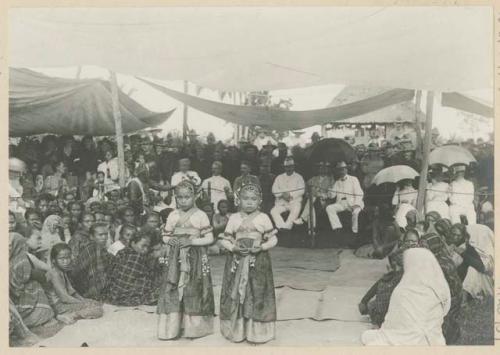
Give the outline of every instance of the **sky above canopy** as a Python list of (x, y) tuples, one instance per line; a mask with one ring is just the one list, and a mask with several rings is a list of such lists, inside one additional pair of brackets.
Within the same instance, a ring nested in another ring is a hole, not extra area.
[(332, 84), (355, 85), (447, 91), (461, 91), (489, 88), (493, 85), (492, 67), (492, 7), (470, 7), (190, 7), (152, 8), (78, 8), (12, 9), (9, 13), (10, 65), (16, 67), (42, 67), (88, 65), (97, 65), (125, 74), (163, 80), (186, 80), (208, 88), (231, 91), (276, 90)]

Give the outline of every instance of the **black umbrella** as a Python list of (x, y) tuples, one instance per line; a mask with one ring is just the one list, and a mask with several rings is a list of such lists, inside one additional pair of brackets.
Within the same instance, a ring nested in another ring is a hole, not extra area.
[(329, 162), (333, 168), (338, 161), (344, 161), (348, 164), (350, 164), (357, 159), (356, 153), (353, 147), (343, 139), (331, 138), (327, 138), (321, 140), (308, 148), (306, 153), (308, 166), (308, 175), (313, 176), (316, 171), (315, 167), (318, 162)]

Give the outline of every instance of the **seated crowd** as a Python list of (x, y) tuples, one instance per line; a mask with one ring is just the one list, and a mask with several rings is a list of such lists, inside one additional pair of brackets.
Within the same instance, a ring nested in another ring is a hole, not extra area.
[[(192, 131), (187, 142), (180, 142), (170, 135), (163, 139), (133, 135), (125, 139), (125, 187), (120, 187), (118, 162), (115, 144), (107, 138), (99, 140), (87, 136), (79, 141), (73, 137), (45, 136), (41, 141), (26, 139), (10, 147), (10, 211), (9, 215), (10, 315), (12, 336), (37, 341), (30, 329), (56, 322), (70, 324), (80, 319), (97, 318), (103, 315), (103, 303), (125, 306), (156, 305), (159, 299), (160, 265), (167, 218), (176, 208), (175, 187), (187, 179), (200, 189), (195, 205), (207, 215), (216, 239), (209, 248), (212, 253), (220, 253), (219, 235), (224, 234), (230, 215), (239, 209), (236, 193), (244, 185), (258, 185), (262, 193), (261, 211), (269, 215), (277, 230), (285, 231), (307, 222), (316, 223), (316, 215), (322, 210), (327, 216), (331, 230), (343, 228), (339, 213), (349, 212), (353, 239), (360, 233), (359, 216), (365, 207), (365, 195), (375, 174), (384, 167), (399, 164), (420, 167), (415, 152), (387, 142), (369, 143), (368, 152), (357, 146), (358, 161), (339, 161), (333, 167), (326, 161), (318, 163), (316, 176), (307, 171), (307, 148), (292, 147), (259, 137), (259, 146), (243, 142), (238, 146), (225, 146), (210, 134), (202, 144)], [(365, 334), (365, 343), (391, 342), (392, 316), (406, 305), (400, 301), (418, 287), (429, 286), (434, 292), (421, 301), (432, 307), (432, 297), (442, 303), (443, 327), (446, 340), (452, 343), (457, 336), (456, 320), (461, 304), (462, 287), (472, 298), (489, 291), (487, 286), (492, 274), (492, 252), (488, 241), (493, 209), (491, 194), (478, 199), (476, 192), (487, 183), (469, 167), (459, 166), (449, 172), (436, 168), (431, 172), (426, 204), (428, 213), (425, 223), (415, 222), (416, 192), (413, 181), (403, 181), (392, 196), (394, 230), (396, 236), (386, 253), (393, 269), (373, 286), (360, 305), (361, 312), (370, 316), (387, 334)], [(432, 273), (433, 280), (417, 277), (423, 265)], [(412, 248), (427, 248), (435, 257), (436, 262), (426, 263), (430, 254), (422, 251), (412, 252)], [(427, 319), (420, 325), (412, 325), (413, 329), (427, 329)], [(435, 269), (436, 265), (443, 271), (440, 275)]]

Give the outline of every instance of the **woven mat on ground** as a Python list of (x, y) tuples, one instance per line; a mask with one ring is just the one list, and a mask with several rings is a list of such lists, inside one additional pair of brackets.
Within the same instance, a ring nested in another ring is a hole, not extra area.
[[(275, 287), (287, 287), (304, 290), (319, 291), (323, 290), (329, 285), (331, 277), (340, 266), (340, 260), (341, 250), (337, 249), (297, 249), (276, 247), (271, 252)], [(214, 286), (220, 286), (222, 283), (222, 278), (226, 256), (210, 256), (210, 260), (212, 272), (212, 278)]]
[[(359, 337), (362, 331), (371, 328), (368, 319), (359, 315), (357, 307), (359, 301), (366, 291), (386, 270), (386, 261), (357, 258), (350, 250), (332, 253), (333, 249), (318, 252), (318, 265), (327, 265), (334, 262), (341, 265), (335, 272), (295, 268), (296, 264), (302, 266), (311, 261), (299, 262), (285, 255), (289, 252), (298, 257), (302, 251), (306, 255), (312, 255), (302, 249), (283, 249), (283, 255), (279, 255), (282, 248), (277, 248), (276, 262), (272, 262), (275, 276), (278, 319), (277, 326), (277, 339), (267, 345), (346, 345), (359, 344)], [(218, 316), (215, 323), (215, 333), (202, 339), (165, 342), (158, 341), (156, 337), (156, 308), (151, 306), (131, 307), (120, 307), (105, 305), (103, 318), (94, 320), (82, 320), (63, 329), (53, 337), (43, 340), (40, 345), (51, 347), (78, 347), (85, 341), (90, 347), (171, 346), (240, 346), (243, 344), (233, 344), (222, 338), (219, 332)], [(217, 275), (221, 275), (224, 261), (223, 257), (212, 257), (212, 273), (215, 279)], [(220, 291), (220, 281), (214, 288), (216, 309), (218, 315)], [(307, 277), (318, 279), (307, 284)], [(313, 284), (320, 287), (308, 289)], [(289, 287), (296, 284), (297, 288)], [(306, 257), (301, 260), (311, 260)]]

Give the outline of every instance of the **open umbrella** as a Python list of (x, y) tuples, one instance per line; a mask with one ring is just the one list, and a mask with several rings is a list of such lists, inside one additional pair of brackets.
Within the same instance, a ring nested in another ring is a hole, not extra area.
[(316, 171), (315, 167), (318, 162), (329, 162), (333, 166), (340, 161), (344, 161), (348, 164), (352, 163), (357, 158), (356, 153), (353, 147), (343, 139), (331, 138), (321, 139), (320, 141), (305, 149), (305, 157), (307, 161), (305, 165), (306, 169), (304, 176), (307, 178), (314, 176)]
[(441, 164), (449, 167), (455, 164), (464, 164), (468, 165), (472, 162), (476, 162), (476, 160), (472, 154), (465, 148), (457, 145), (447, 145), (436, 148), (432, 151), (429, 156), (429, 164)]
[(313, 145), (309, 148), (307, 148), (307, 153), (310, 159), (313, 163), (323, 161), (327, 161), (333, 164), (339, 161), (346, 161), (346, 163), (349, 163), (356, 159), (356, 154), (354, 148), (348, 143), (344, 139), (331, 138), (327, 138), (321, 140)]
[(397, 165), (382, 169), (376, 174), (372, 181), (373, 184), (379, 185), (383, 183), (396, 183), (402, 180), (409, 179), (413, 180), (415, 178), (420, 174), (412, 168), (408, 166), (404, 165)]

